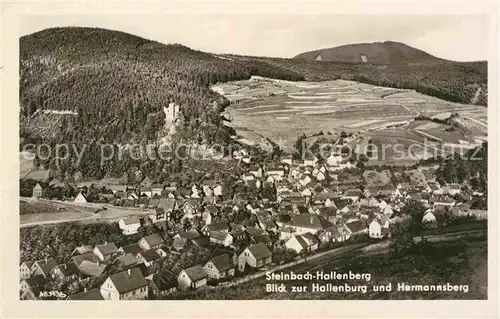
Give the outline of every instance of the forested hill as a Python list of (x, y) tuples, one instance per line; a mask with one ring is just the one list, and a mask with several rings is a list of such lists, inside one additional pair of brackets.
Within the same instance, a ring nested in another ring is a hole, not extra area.
[(336, 47), (316, 50), (302, 53), (295, 56), (296, 59), (328, 61), (337, 62), (360, 63), (364, 62), (374, 64), (408, 64), (412, 63), (416, 64), (445, 62), (445, 60), (438, 58), (418, 49), (414, 48), (403, 43), (391, 41), (385, 41), (386, 42), (363, 43), (344, 45)]
[[(206, 143), (228, 143), (231, 133), (221, 123), (219, 112), (227, 103), (225, 99), (209, 89), (209, 84), (234, 80), (247, 79), (252, 75), (257, 75), (289, 80), (302, 80), (303, 76), (287, 69), (261, 61), (250, 61), (240, 62), (190, 49), (179, 44), (167, 45), (120, 32), (94, 28), (79, 28), (73, 27), (49, 29), (20, 38), (20, 69), (21, 143), (71, 143), (77, 145), (103, 143), (126, 143), (156, 141), (161, 134), (165, 119), (163, 108), (172, 102), (179, 105), (183, 116), (175, 138)], [(126, 168), (113, 165), (104, 169), (95, 164), (97, 155), (87, 151), (79, 169), (85, 177), (101, 177), (107, 174), (121, 174)], [(68, 110), (78, 115), (53, 115), (39, 110)], [(73, 174), (69, 159), (59, 170), (59, 175)]]
[[(129, 140), (133, 134), (142, 133), (148, 114), (158, 114), (170, 101), (181, 105), (182, 112), (187, 122), (211, 116), (212, 110), (212, 102), (222, 98), (209, 90), (208, 86), (215, 83), (249, 78), (252, 74), (291, 80), (304, 79), (301, 75), (277, 66), (271, 66), (264, 62), (242, 63), (219, 58), (211, 54), (193, 50), (181, 45), (165, 45), (121, 32), (87, 28), (59, 28), (45, 30), (20, 39), (21, 59), (20, 99), (24, 115), (30, 115), (39, 109), (70, 110), (78, 112), (77, 119), (68, 125), (80, 130), (79, 124), (84, 124), (93, 130), (84, 132), (86, 139), (98, 138), (124, 140)], [(137, 137), (152, 139), (154, 131), (162, 124), (147, 122), (154, 126), (145, 132), (145, 136)], [(154, 120), (162, 122), (155, 115)], [(112, 124), (103, 127), (99, 124)]]
[[(220, 111), (229, 104), (225, 98), (211, 91), (209, 86), (218, 82), (247, 79), (254, 75), (287, 80), (329, 80), (341, 78), (380, 85), (412, 89), (451, 101), (487, 105), (487, 63), (450, 63), (434, 65), (371, 65), (364, 63), (345, 63), (245, 56), (217, 55), (196, 51), (179, 44), (167, 45), (121, 32), (102, 29), (69, 27), (49, 29), (22, 37), (20, 41), (20, 134), (22, 146), (29, 143), (88, 145), (79, 166), (75, 167), (73, 157), (57, 163), (49, 159), (40, 163), (50, 168), (56, 178), (70, 178), (77, 172), (85, 178), (101, 178), (107, 176), (120, 176), (143, 164), (126, 159), (100, 165), (99, 143), (128, 144), (156, 141), (166, 134), (164, 130), (165, 116), (162, 108), (172, 103), (178, 104), (182, 113), (173, 142), (186, 141), (204, 144), (228, 144), (233, 131), (221, 123)], [(150, 170), (155, 178), (163, 163), (155, 162), (156, 170)], [(66, 111), (58, 114), (52, 111)]]

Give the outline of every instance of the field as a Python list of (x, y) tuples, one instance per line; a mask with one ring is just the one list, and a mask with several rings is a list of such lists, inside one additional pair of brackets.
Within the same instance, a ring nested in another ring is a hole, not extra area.
[(21, 226), (39, 223), (51, 223), (59, 221), (66, 221), (79, 220), (93, 217), (94, 213), (99, 210), (96, 208), (90, 208), (73, 205), (68, 204), (68, 205), (45, 201), (35, 201), (20, 201), (20, 222)]
[[(293, 146), (298, 136), (304, 133), (309, 136), (320, 132), (338, 134), (342, 131), (360, 133), (379, 147), (383, 144), (400, 144), (406, 152), (410, 145), (414, 145), (412, 152), (419, 158), (424, 156), (424, 148), (433, 146), (424, 146), (427, 139), (443, 144), (477, 145), (477, 138), (485, 138), (487, 133), (486, 108), (479, 106), (459, 104), (445, 101), (408, 90), (389, 88), (343, 80), (319, 82), (294, 82), (271, 79), (253, 76), (250, 80), (238, 81), (216, 85), (211, 88), (233, 102), (224, 115), (229, 119), (227, 125), (234, 127), (239, 137), (248, 143), (259, 143), (266, 138), (273, 140), (287, 152), (293, 152)], [(414, 121), (415, 117), (421, 115), (428, 117), (441, 116), (449, 117), (452, 113), (459, 113), (462, 130), (445, 131), (449, 126), (427, 121)], [(373, 161), (401, 163), (413, 162), (408, 156), (394, 160), (394, 151), (385, 157)]]

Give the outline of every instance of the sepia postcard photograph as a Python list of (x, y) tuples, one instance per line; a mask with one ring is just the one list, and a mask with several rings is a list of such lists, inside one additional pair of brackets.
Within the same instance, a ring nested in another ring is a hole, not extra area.
[(2, 21), (3, 31), (15, 46), (8, 65), (3, 58), (3, 93), (13, 95), (8, 113), (3, 105), (3, 144), (10, 152), (2, 160), (2, 182), (5, 203), (9, 202), (9, 218), (3, 217), (3, 234), (16, 234), (1, 245), (15, 250), (7, 276), (16, 283), (18, 307), (30, 308), (34, 301), (48, 301), (53, 309), (74, 302), (143, 301), (170, 302), (185, 301), (183, 308), (205, 300), (365, 301), (370, 300), (488, 300), (497, 295), (497, 283), (488, 280), (499, 264), (491, 264), (491, 241), (498, 245), (498, 216), (493, 217), (491, 187), (494, 177), (488, 163), (493, 108), (498, 107), (498, 34), (495, 7), (489, 12), (480, 9), (410, 12), (418, 4), (408, 5), (406, 12), (384, 12), (382, 4), (360, 12), (317, 8), (325, 3), (301, 3), (286, 9), (254, 4), (258, 10), (219, 10), (224, 2), (205, 11), (174, 3), (154, 10), (114, 11), (101, 2), (94, 11), (55, 5), (17, 14), (12, 32)]

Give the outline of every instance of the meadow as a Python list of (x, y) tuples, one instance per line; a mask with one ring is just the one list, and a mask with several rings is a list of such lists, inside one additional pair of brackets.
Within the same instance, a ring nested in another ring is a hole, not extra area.
[[(239, 137), (243, 138), (247, 141), (256, 143), (267, 138), (277, 143), (287, 152), (293, 152), (296, 138), (303, 134), (310, 136), (320, 132), (338, 134), (343, 131), (356, 133), (372, 141), (375, 145), (400, 143), (406, 148), (415, 143), (414, 152), (422, 156), (425, 139), (433, 139), (441, 143), (460, 144), (475, 144), (477, 137), (485, 138), (487, 133), (486, 108), (480, 106), (459, 104), (424, 95), (411, 90), (390, 88), (343, 80), (316, 82), (297, 82), (278, 80), (254, 76), (250, 79), (214, 85), (211, 89), (230, 99), (231, 105), (226, 110), (225, 116), (229, 119), (228, 125), (234, 127)], [(424, 120), (415, 121), (415, 117), (422, 116), (430, 118), (434, 116), (447, 118), (453, 113), (458, 113), (463, 127), (472, 127), (469, 131), (460, 130), (450, 131), (446, 125)], [(407, 159), (400, 159), (406, 163)]]

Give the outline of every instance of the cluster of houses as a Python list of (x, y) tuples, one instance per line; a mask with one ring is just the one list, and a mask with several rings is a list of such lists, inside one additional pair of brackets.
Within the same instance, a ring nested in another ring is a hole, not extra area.
[[(122, 186), (111, 189), (113, 195), (133, 201), (135, 206), (142, 208), (148, 213), (146, 219), (133, 216), (121, 219), (118, 224), (125, 236), (136, 234), (142, 225), (178, 222), (185, 220), (201, 219), (202, 225), (176, 233), (167, 245), (162, 233), (141, 238), (136, 244), (118, 247), (113, 243), (104, 243), (95, 247), (85, 246), (74, 249), (72, 260), (58, 266), (51, 258), (21, 264), (21, 299), (36, 299), (42, 283), (49, 278), (61, 281), (81, 280), (102, 275), (107, 266), (118, 263), (120, 271), (109, 276), (102, 286), (67, 297), (71, 299), (102, 299), (106, 300), (145, 299), (151, 294), (161, 296), (177, 291), (206, 287), (209, 279), (226, 280), (238, 274), (244, 274), (248, 269), (261, 270), (274, 265), (273, 254), (277, 249), (294, 251), (298, 255), (311, 253), (318, 249), (347, 241), (357, 237), (386, 238), (391, 236), (391, 224), (398, 221), (397, 214), (409, 199), (421, 201), (427, 209), (422, 221), (430, 224), (435, 223), (440, 212), (449, 212), (458, 216), (473, 216), (487, 219), (487, 212), (470, 209), (470, 200), (482, 194), (465, 190), (458, 184), (440, 185), (434, 181), (416, 185), (404, 182), (397, 185), (370, 186), (360, 185), (360, 178), (339, 177), (339, 171), (352, 166), (339, 155), (333, 154), (321, 165), (315, 157), (297, 161), (286, 155), (278, 162), (265, 164), (253, 162), (249, 154), (238, 154), (245, 171), (231, 190), (224, 189), (220, 181), (207, 179), (194, 184), (189, 188), (178, 189), (175, 184), (132, 187)], [(221, 253), (210, 255), (204, 264), (191, 265), (175, 274), (166, 268), (146, 277), (147, 269), (170, 254), (181, 254), (193, 245), (202, 248), (219, 247)], [(244, 211), (249, 214), (248, 220), (237, 222), (227, 217)]]
[[(107, 277), (100, 287), (87, 290), (66, 297), (70, 300), (142, 300), (150, 298), (151, 294), (159, 297), (179, 291), (207, 287), (207, 280), (231, 278), (235, 275), (237, 267), (240, 271), (244, 271), (246, 265), (256, 268), (261, 268), (272, 263), (272, 254), (268, 246), (261, 243), (254, 244), (247, 247), (238, 255), (234, 253), (219, 253), (210, 258), (202, 265), (194, 265), (186, 268), (175, 274), (171, 271), (163, 269), (147, 276), (147, 269), (166, 256), (170, 249), (159, 234), (153, 234), (140, 239), (137, 243), (119, 247), (113, 243), (104, 243), (94, 247), (82, 245), (78, 247), (73, 251), (71, 260), (60, 265), (51, 257), (29, 262), (23, 262), (20, 266), (20, 300), (34, 300), (38, 299), (46, 282), (69, 283), (88, 280), (102, 275), (107, 267), (115, 265), (117, 271)], [(188, 231), (176, 234), (175, 239), (185, 240), (190, 237), (192, 242), (202, 237), (195, 231)]]

